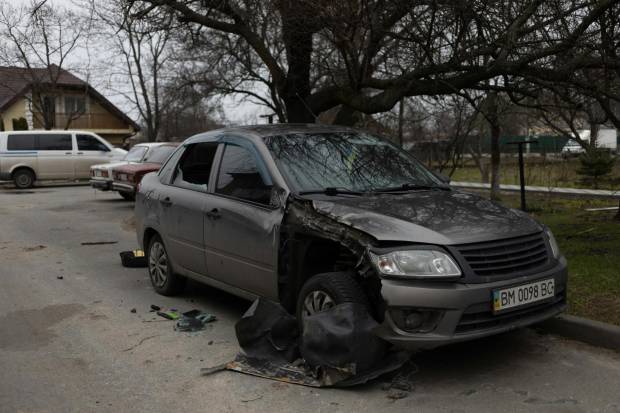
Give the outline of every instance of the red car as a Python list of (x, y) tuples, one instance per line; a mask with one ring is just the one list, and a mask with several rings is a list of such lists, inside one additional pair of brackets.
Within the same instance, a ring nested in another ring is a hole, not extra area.
[(119, 192), (125, 199), (134, 200), (137, 186), (142, 179), (144, 175), (150, 172), (155, 172), (159, 170), (162, 165), (179, 144), (177, 143), (168, 142), (151, 149), (141, 163), (133, 164), (128, 164), (116, 167), (112, 169), (112, 179), (113, 177), (112, 189)]

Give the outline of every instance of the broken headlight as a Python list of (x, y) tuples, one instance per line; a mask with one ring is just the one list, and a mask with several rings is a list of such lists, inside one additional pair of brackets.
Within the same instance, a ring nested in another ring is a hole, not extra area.
[(456, 277), (460, 276), (461, 272), (458, 266), (450, 256), (443, 252), (435, 250), (406, 250), (404, 251), (395, 251), (379, 255), (375, 255), (371, 251), (370, 256), (373, 262), (380, 273), (385, 275), (400, 276), (416, 278), (433, 278)]

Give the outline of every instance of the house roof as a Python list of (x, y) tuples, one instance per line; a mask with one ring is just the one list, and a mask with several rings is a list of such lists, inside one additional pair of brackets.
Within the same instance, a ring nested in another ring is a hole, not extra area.
[(121, 110), (87, 83), (69, 72), (55, 65), (51, 65), (47, 68), (0, 67), (0, 113), (9, 107), (30, 90), (33, 84), (46, 85), (54, 85), (66, 89), (86, 89), (90, 96), (96, 99), (100, 104), (111, 112), (119, 117), (132, 126), (136, 131), (141, 128)]

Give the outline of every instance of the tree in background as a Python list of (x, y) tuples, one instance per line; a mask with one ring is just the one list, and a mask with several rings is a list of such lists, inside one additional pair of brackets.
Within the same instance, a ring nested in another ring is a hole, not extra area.
[[(60, 93), (62, 80), (68, 60), (81, 48), (86, 48), (84, 41), (90, 28), (89, 23), (80, 21), (75, 14), (64, 8), (51, 6), (42, 2), (32, 1), (26, 5), (15, 6), (7, 2), (0, 3), (0, 65), (20, 68), (19, 73), (25, 83), (30, 84), (30, 93), (24, 95), (35, 118), (47, 129), (58, 126), (68, 129), (73, 121), (82, 115), (81, 110), (73, 109), (63, 113), (63, 125), (57, 125), (56, 96)], [(22, 90), (11, 90), (14, 86), (10, 83), (0, 85), (18, 95)], [(89, 73), (86, 69), (86, 82), (80, 90), (86, 96)]]
[(600, 181), (611, 173), (615, 164), (615, 158), (606, 150), (597, 148), (592, 144), (585, 153), (581, 154), (579, 158), (580, 166), (577, 170), (577, 174), (584, 176), (584, 181), (589, 184), (591, 184), (596, 189), (598, 189)]

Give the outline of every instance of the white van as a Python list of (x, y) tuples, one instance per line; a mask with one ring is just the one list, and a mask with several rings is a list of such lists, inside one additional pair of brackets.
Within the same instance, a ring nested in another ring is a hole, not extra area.
[(13, 181), (16, 187), (22, 189), (31, 187), (35, 181), (89, 179), (91, 165), (115, 161), (123, 158), (127, 151), (112, 146), (102, 138), (90, 132), (61, 130), (52, 131), (16, 131), (0, 132), (0, 181)]

